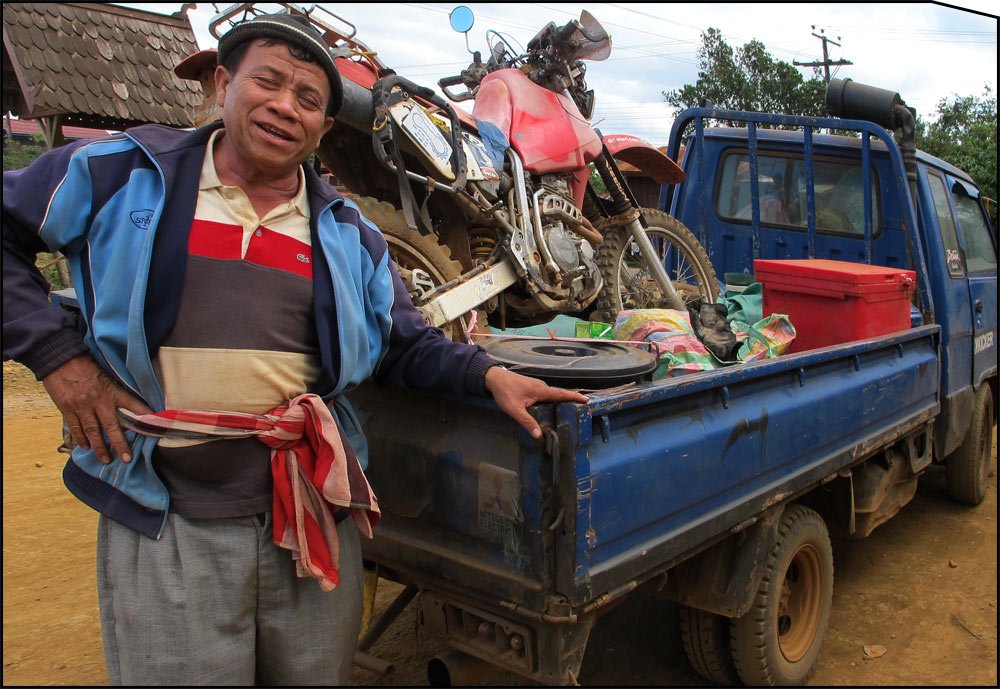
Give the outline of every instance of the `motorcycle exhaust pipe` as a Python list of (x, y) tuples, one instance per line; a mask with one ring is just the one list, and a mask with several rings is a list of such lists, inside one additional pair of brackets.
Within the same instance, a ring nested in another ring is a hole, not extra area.
[(375, 115), (371, 90), (357, 84), (346, 78), (342, 78), (343, 99), (340, 110), (335, 119), (363, 132), (370, 134)]
[(430, 686), (439, 687), (464, 686), (476, 685), (498, 669), (495, 665), (469, 655), (453, 650), (449, 650), (429, 660), (427, 668), (427, 676)]

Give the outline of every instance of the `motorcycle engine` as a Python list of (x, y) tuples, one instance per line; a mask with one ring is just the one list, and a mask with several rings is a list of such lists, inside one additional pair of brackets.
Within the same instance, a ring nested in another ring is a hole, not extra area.
[(602, 284), (600, 272), (594, 260), (594, 249), (590, 242), (573, 228), (582, 226), (585, 222), (582, 213), (573, 201), (566, 179), (553, 176), (544, 176), (533, 197), (536, 244), (539, 250), (539, 270), (532, 272), (539, 291), (532, 295), (533, 301), (545, 311), (558, 310), (581, 310), (593, 302)]
[(561, 222), (555, 222), (546, 226), (543, 231), (550, 252), (553, 258), (563, 271), (569, 273), (580, 267), (583, 256), (583, 243), (589, 247), (589, 243), (570, 233)]

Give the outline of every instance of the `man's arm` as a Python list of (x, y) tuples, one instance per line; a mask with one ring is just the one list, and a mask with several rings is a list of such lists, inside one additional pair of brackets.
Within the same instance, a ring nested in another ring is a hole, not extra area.
[[(47, 153), (28, 168), (3, 174), (2, 256), (3, 266), (3, 358), (15, 360), (29, 368), (43, 384), (62, 414), (75, 442), (82, 447), (91, 448), (103, 463), (112, 461), (103, 437), (106, 432), (114, 452), (126, 461), (130, 459), (128, 445), (117, 420), (116, 407), (123, 406), (140, 413), (150, 411), (146, 405), (129, 394), (100, 369), (89, 353), (74, 319), (68, 312), (50, 303), (48, 296), (49, 286), (33, 263), (38, 252), (65, 248), (47, 246), (42, 240), (42, 228), (57, 191), (70, 173), (70, 161), (74, 146)], [(83, 238), (87, 231), (81, 221), (78, 227), (63, 226), (60, 233), (64, 237)]]
[(392, 325), (387, 352), (381, 368), (382, 379), (394, 376), (396, 382), (408, 387), (440, 392), (447, 390), (462, 395), (492, 396), (500, 409), (520, 424), (536, 439), (541, 439), (541, 429), (527, 410), (531, 405), (541, 402), (566, 402), (587, 403), (587, 398), (578, 392), (552, 387), (540, 380), (521, 375), (505, 369), (479, 346), (452, 342), (438, 329), (426, 325), (420, 312), (414, 307), (395, 268), (390, 264), (387, 268), (391, 275), (395, 299), (391, 309)]
[(48, 297), (49, 285), (34, 265), (37, 254), (43, 251), (56, 251), (62, 247), (48, 247), (41, 238), (41, 227), (56, 187), (66, 175), (69, 157), (51, 152), (39, 158), (30, 168), (3, 173), (2, 256), (3, 276), (3, 350), (5, 359), (12, 359), (26, 365), (40, 380), (70, 359), (87, 351), (73, 317), (66, 311), (50, 303)]

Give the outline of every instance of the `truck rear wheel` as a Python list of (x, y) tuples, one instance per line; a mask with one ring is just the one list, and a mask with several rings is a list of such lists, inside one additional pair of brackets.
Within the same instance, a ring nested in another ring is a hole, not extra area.
[(981, 503), (985, 497), (992, 451), (993, 401), (991, 386), (984, 382), (976, 394), (975, 405), (971, 421), (965, 437), (961, 445), (946, 461), (946, 469), (948, 492), (954, 500), (973, 506)]
[(680, 622), (681, 636), (685, 652), (690, 663), (699, 674), (717, 684), (730, 686), (740, 684), (740, 678), (736, 671), (730, 648), (730, 618), (688, 606), (680, 606)]
[(827, 629), (832, 601), (833, 579), (833, 555), (827, 528), (819, 513), (800, 505), (792, 505), (785, 510), (778, 527), (778, 534), (767, 560), (765, 572), (750, 610), (743, 616), (734, 620), (731, 629), (731, 646), (734, 664), (741, 680), (748, 685), (802, 685), (811, 675)]

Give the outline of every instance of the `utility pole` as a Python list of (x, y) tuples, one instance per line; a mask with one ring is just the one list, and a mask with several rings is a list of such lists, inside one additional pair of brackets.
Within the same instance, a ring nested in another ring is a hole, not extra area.
[[(816, 26), (814, 24), (811, 28), (815, 31), (812, 35), (820, 39), (823, 45), (823, 62), (810, 62), (806, 63), (793, 61), (793, 65), (797, 66), (816, 67), (822, 66), (824, 68), (825, 80), (826, 84), (830, 82), (830, 66), (836, 66), (853, 65), (851, 61), (841, 59), (841, 60), (832, 61), (829, 59), (827, 46), (829, 42), (840, 48), (841, 44), (825, 36), (825, 32), (821, 28), (819, 34), (815, 33)], [(841, 37), (837, 35), (838, 42)]]

